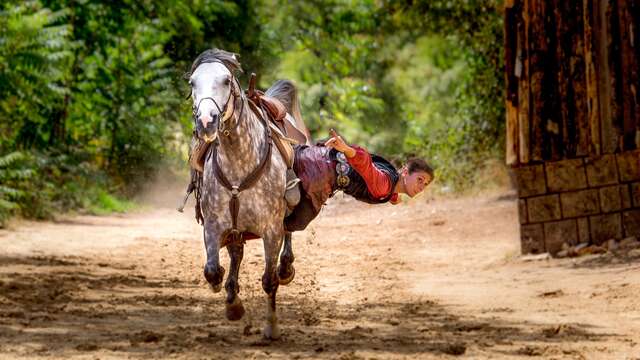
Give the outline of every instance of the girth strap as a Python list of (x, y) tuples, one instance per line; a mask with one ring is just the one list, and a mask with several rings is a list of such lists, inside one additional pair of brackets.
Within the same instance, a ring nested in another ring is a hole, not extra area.
[(232, 242), (242, 241), (240, 232), (237, 227), (237, 221), (239, 210), (239, 193), (253, 186), (266, 170), (270, 162), (269, 161), (272, 151), (272, 140), (270, 136), (270, 132), (266, 129), (265, 134), (265, 139), (267, 146), (266, 151), (257, 168), (256, 168), (237, 186), (231, 185), (231, 184), (222, 171), (217, 159), (218, 149), (217, 143), (212, 146), (213, 166), (214, 173), (219, 182), (228, 190), (230, 191), (232, 196), (229, 203), (229, 208), (232, 219), (232, 228), (231, 233), (233, 237)]

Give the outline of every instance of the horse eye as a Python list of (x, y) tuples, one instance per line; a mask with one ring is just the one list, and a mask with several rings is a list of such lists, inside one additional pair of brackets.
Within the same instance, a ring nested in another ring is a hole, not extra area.
[(230, 78), (226, 78), (224, 81), (224, 85), (229, 85), (231, 81)]

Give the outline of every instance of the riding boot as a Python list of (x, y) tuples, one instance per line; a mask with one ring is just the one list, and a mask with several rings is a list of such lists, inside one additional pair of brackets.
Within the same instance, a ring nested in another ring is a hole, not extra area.
[(287, 169), (286, 176), (286, 182), (285, 199), (287, 203), (288, 208), (286, 214), (289, 215), (300, 201), (301, 195), (299, 186), (300, 180), (295, 173), (293, 169)]

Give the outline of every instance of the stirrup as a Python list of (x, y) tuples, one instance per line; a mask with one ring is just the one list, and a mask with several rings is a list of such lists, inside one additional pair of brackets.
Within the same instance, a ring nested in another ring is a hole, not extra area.
[(177, 208), (177, 212), (178, 211), (182, 213), (189, 197), (194, 191), (196, 186), (195, 182), (192, 178), (186, 190), (184, 197), (182, 201)]

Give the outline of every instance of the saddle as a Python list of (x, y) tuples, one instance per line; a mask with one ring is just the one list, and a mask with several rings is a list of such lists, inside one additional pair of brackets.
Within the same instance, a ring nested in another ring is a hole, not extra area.
[(266, 115), (269, 125), (272, 130), (273, 138), (274, 143), (283, 157), (288, 168), (292, 170), (294, 158), (294, 152), (293, 145), (298, 144), (305, 144), (307, 141), (306, 135), (299, 130), (292, 122), (287, 119), (287, 110), (284, 104), (278, 99), (266, 95), (261, 91), (255, 89), (256, 74), (252, 73), (250, 79), (248, 88), (246, 94), (250, 100), (250, 108), (260, 117), (260, 109)]

